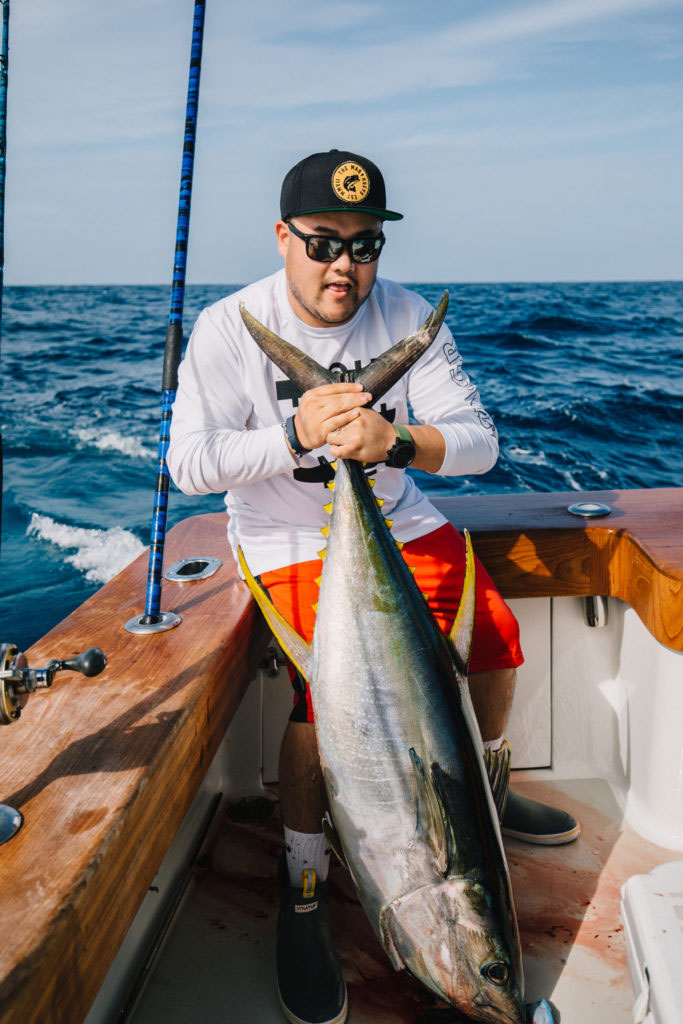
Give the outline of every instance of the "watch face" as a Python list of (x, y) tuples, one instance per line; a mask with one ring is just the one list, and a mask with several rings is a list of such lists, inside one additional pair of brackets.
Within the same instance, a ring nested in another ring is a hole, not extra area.
[(405, 468), (411, 464), (415, 456), (415, 446), (413, 442), (404, 440), (397, 438), (396, 442), (389, 451), (387, 455), (386, 465), (395, 468)]

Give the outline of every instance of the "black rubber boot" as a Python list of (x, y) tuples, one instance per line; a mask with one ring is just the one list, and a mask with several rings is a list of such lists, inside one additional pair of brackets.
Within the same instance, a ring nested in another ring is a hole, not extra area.
[(302, 888), (290, 887), (285, 856), (280, 861), (278, 873), (281, 901), (277, 930), (277, 974), (280, 1005), (287, 1019), (294, 1024), (343, 1024), (347, 1016), (347, 992), (331, 937), (329, 921), (329, 901), (327, 883), (317, 882), (313, 869), (302, 872)]
[(485, 764), (501, 825), (501, 830), (504, 835), (526, 842), (539, 845), (562, 845), (573, 841), (580, 835), (581, 829), (576, 819), (569, 813), (522, 796), (514, 792), (509, 786), (511, 761), (510, 744), (505, 740), (497, 751), (485, 750), (484, 755)]
[(501, 824), (501, 830), (504, 835), (529, 843), (541, 845), (562, 845), (573, 841), (580, 835), (581, 829), (576, 819), (565, 811), (522, 796), (510, 789)]

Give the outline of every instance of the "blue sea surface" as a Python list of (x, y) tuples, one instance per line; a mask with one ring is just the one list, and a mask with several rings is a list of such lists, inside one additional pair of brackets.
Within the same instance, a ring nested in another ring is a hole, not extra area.
[[(88, 287), (8, 287), (4, 293), (2, 360), (2, 430), (5, 454), (2, 556), (0, 563), (0, 639), (25, 648), (78, 605), (148, 544), (160, 410), (160, 380), (169, 296), (168, 287)], [(681, 485), (682, 449), (683, 282), (644, 283), (412, 285), (435, 305), (446, 286), (452, 295), (447, 319), (470, 374), (499, 430), (501, 453), (497, 466), (485, 476), (442, 478), (416, 473), (420, 486), (432, 494), (665, 487)], [(171, 489), (169, 523), (195, 512), (223, 510), (222, 496), (187, 497)], [(238, 286), (196, 286), (186, 289), (185, 323), (190, 326), (201, 309)]]

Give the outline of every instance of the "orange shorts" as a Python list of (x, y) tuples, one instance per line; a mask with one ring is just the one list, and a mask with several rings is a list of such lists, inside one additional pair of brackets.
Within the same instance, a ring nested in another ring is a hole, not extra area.
[[(406, 543), (401, 552), (407, 563), (416, 569), (414, 578), (420, 590), (429, 595), (429, 605), (441, 629), (446, 633), (450, 631), (458, 608), (464, 576), (465, 556), (465, 541), (451, 524), (447, 523), (435, 531)], [(469, 669), (471, 673), (519, 666), (523, 661), (517, 621), (479, 560), (475, 557), (476, 575), (475, 624)], [(313, 560), (262, 573), (260, 579), (277, 609), (305, 640), (312, 642), (315, 620), (313, 606), (318, 600), (319, 588), (315, 581), (322, 571), (322, 560)], [(290, 673), (295, 691), (292, 721), (314, 721), (308, 689), (290, 665)]]

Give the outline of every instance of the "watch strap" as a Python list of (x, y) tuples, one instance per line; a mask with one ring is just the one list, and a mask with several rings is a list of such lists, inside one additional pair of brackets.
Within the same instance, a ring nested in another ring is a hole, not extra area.
[(406, 426), (393, 424), (392, 425), (397, 434), (400, 439), (409, 443), (414, 446), (414, 440), (410, 432)]
[(409, 430), (405, 426), (392, 424), (397, 436), (395, 443), (389, 450), (385, 459), (385, 463), (388, 467), (404, 469), (412, 463), (416, 454), (416, 449), (414, 440)]
[(287, 440), (296, 457), (299, 458), (303, 455), (311, 451), (311, 449), (304, 448), (299, 441), (296, 431), (294, 420), (294, 415), (290, 415), (282, 424)]

